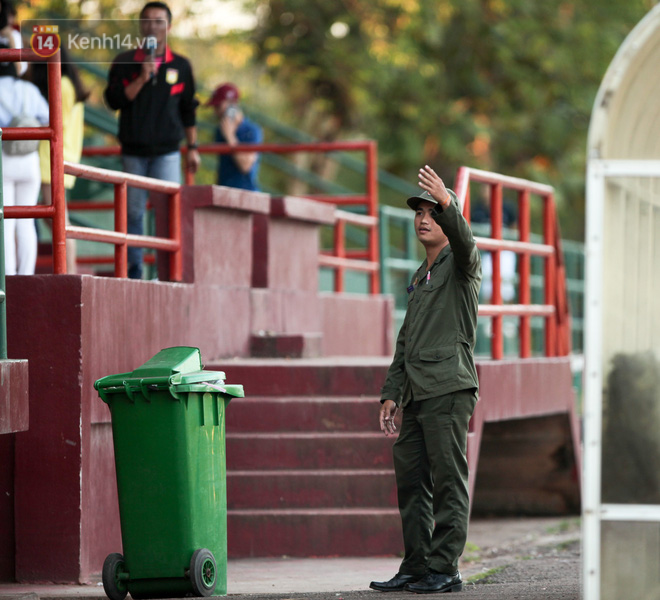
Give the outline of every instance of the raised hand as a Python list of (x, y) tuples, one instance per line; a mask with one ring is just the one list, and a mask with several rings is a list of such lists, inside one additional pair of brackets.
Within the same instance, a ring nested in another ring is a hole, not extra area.
[(448, 206), (450, 201), (450, 196), (442, 180), (437, 173), (427, 165), (419, 170), (419, 184), (421, 188), (425, 190), (438, 202), (444, 207)]

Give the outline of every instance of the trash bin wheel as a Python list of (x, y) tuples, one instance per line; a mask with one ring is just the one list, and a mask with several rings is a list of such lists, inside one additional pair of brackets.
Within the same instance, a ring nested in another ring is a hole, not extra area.
[(192, 555), (189, 574), (194, 594), (197, 596), (211, 596), (216, 586), (216, 563), (213, 554), (207, 549), (198, 549)]
[(102, 576), (103, 586), (106, 594), (110, 600), (124, 600), (127, 595), (128, 589), (125, 579), (120, 579), (119, 575), (125, 572), (125, 563), (123, 555), (119, 553), (112, 553), (106, 557), (103, 565)]

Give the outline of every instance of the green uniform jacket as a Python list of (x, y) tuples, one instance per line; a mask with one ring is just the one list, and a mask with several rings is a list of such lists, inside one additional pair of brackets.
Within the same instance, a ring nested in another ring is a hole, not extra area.
[(476, 337), (478, 298), (482, 273), (480, 256), (469, 225), (461, 213), (454, 193), (450, 190), (451, 204), (443, 210), (439, 204), (431, 214), (449, 240), (432, 265), (427, 279), (426, 260), (413, 277), (405, 319), (398, 335), (394, 357), (382, 389), (381, 402), (387, 399), (392, 400), (398, 405), (407, 404), (411, 394), (416, 401), (432, 398), (463, 389), (479, 388), (473, 353)]

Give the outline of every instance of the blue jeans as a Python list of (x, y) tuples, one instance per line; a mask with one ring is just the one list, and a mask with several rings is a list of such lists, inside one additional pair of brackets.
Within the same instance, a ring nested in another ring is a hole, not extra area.
[[(168, 154), (149, 157), (122, 155), (123, 171), (128, 173), (177, 183), (181, 183), (181, 159), (179, 150)], [(127, 191), (127, 233), (140, 235), (144, 234), (144, 217), (149, 191), (128, 186)], [(134, 279), (142, 279), (143, 249), (135, 247), (128, 247), (128, 277)]]

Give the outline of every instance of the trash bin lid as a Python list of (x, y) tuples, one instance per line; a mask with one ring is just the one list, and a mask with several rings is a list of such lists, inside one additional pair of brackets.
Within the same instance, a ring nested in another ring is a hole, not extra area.
[[(133, 400), (136, 393), (140, 394), (148, 400), (151, 393), (167, 390), (176, 398), (175, 387), (179, 392), (187, 391), (179, 386), (192, 386), (199, 383), (223, 384), (225, 373), (221, 371), (206, 371), (202, 370), (200, 349), (191, 347), (171, 347), (161, 351), (141, 366), (131, 372), (107, 376), (96, 381), (94, 387), (98, 390), (102, 400), (108, 403), (108, 395), (123, 393)], [(241, 388), (241, 393), (231, 394), (242, 398), (242, 386), (229, 386)], [(189, 391), (205, 391), (201, 389)], [(210, 387), (208, 391), (214, 390)]]
[(139, 378), (156, 377), (167, 378), (176, 373), (188, 373), (202, 370), (201, 355), (200, 348), (180, 346), (163, 349), (149, 360), (132, 372), (132, 378)]

